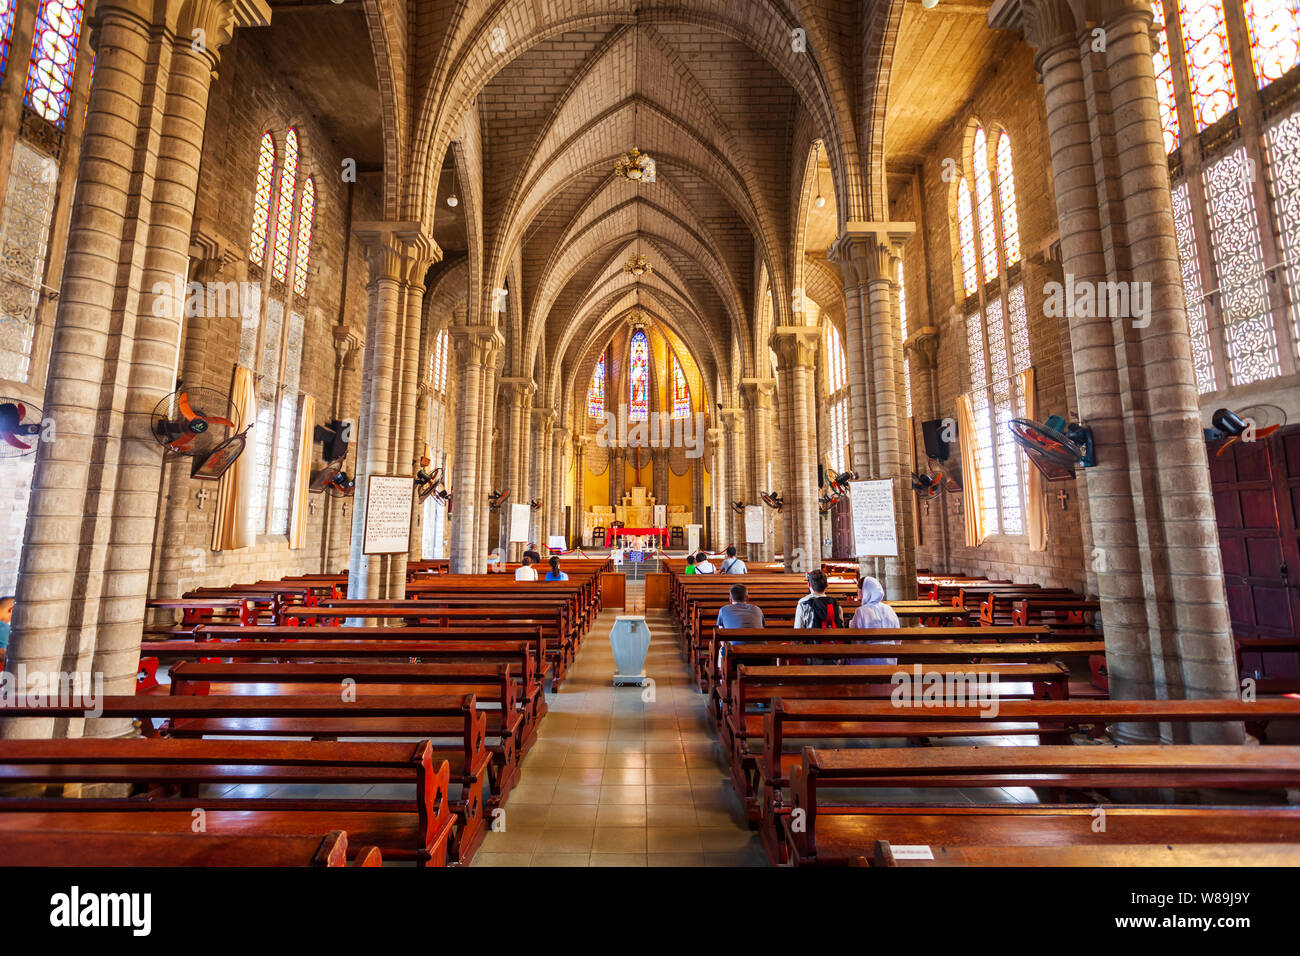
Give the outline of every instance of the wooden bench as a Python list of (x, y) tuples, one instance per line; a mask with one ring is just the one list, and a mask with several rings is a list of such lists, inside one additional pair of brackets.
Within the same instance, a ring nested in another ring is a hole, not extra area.
[[(12, 830), (0, 828), (0, 866), (77, 867), (178, 867), (182, 866), (261, 867), (346, 867), (349, 850), (346, 831), (333, 830), (323, 838), (309, 835), (218, 835), (203, 833), (155, 833), (124, 830), (117, 832), (75, 829), (76, 817), (70, 814), (56, 830)], [(375, 867), (382, 866), (382, 854), (378, 846), (360, 847), (353, 854), (354, 866)]]
[(527, 712), (520, 706), (520, 684), (510, 664), (427, 664), (358, 662), (346, 663), (290, 663), (268, 662), (208, 663), (183, 661), (170, 668), (172, 694), (251, 693), (262, 695), (335, 693), (348, 680), (358, 697), (381, 693), (429, 694), (434, 686), (439, 694), (473, 695), (486, 722), (487, 748), (491, 754), (489, 810), (503, 804), (519, 778), (519, 762), (537, 738), (536, 721), (526, 722)]
[[(64, 827), (95, 831), (191, 834), (199, 818), (206, 833), (218, 836), (315, 835), (335, 829), (347, 830), (356, 847), (379, 846), (385, 859), (414, 861), (421, 866), (446, 866), (456, 820), (448, 798), (449, 766), (445, 761), (435, 764), (431, 743), (262, 741), (67, 738), (48, 740), (0, 740), (0, 785), (134, 784), (139, 795), (78, 797), (0, 796), (0, 831), (57, 831)], [(237, 784), (310, 784), (321, 788), (321, 795), (310, 797), (230, 796), (215, 789)], [(410, 786), (410, 797), (380, 799), (355, 797), (346, 791), (364, 783)], [(212, 785), (213, 792), (202, 793), (203, 785)]]
[[(931, 858), (918, 858), (914, 852), (896, 854), (889, 841), (876, 841), (870, 867), (929, 867), (960, 866), (1001, 867), (1191, 867), (1300, 866), (1300, 845), (1271, 843), (1117, 844), (1058, 846), (951, 846), (925, 847)], [(851, 865), (869, 865), (855, 862)]]
[[(827, 805), (826, 791), (905, 788), (950, 789), (1018, 786), (1048, 789), (1058, 794), (1121, 788), (1130, 790), (1169, 789), (1184, 791), (1204, 788), (1273, 791), (1300, 786), (1300, 747), (1188, 746), (1118, 746), (958, 747), (833, 750), (806, 748), (792, 774), (793, 807), (781, 820), (792, 865), (842, 865), (872, 849), (878, 839), (894, 844), (963, 845), (974, 843), (1030, 845), (1157, 842), (1162, 844), (1225, 841), (1300, 843), (1300, 807), (1241, 808), (1238, 819), (1266, 819), (1264, 827), (1250, 827), (1216, 811), (1217, 833), (1210, 837), (1203, 827), (1176, 828), (1169, 825), (1185, 807), (1104, 807), (1106, 827), (1099, 831), (1089, 825), (1098, 816), (1092, 806), (1048, 808), (1002, 804), (949, 807), (941, 805), (896, 806), (888, 802)], [(1151, 831), (1153, 819), (1162, 823), (1156, 840), (1137, 836)], [(1075, 826), (1063, 825), (1063, 812), (1074, 810)]]
[[(248, 696), (174, 695), (169, 697), (104, 695), (97, 702), (103, 716), (140, 719), (146, 736), (176, 739), (233, 738), (301, 738), (318, 741), (350, 737), (375, 738), (421, 738), (432, 747), (433, 759), (448, 764), (449, 784), (457, 784), (460, 793), (450, 801), (458, 820), (451, 846), (456, 860), (467, 863), (485, 836), (487, 774), (491, 757), (486, 744), (486, 715), (478, 711), (473, 695), (370, 695), (347, 700), (338, 692), (326, 695)], [(51, 703), (22, 703), (8, 709), (16, 717), (74, 718), (85, 715), (85, 707)]]

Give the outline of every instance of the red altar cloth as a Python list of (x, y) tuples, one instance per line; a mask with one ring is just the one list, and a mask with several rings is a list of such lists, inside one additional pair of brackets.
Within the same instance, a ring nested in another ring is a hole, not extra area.
[(668, 528), (636, 528), (614, 527), (606, 530), (605, 543), (605, 548), (611, 548), (616, 536), (656, 536), (662, 538), (666, 538), (668, 534)]

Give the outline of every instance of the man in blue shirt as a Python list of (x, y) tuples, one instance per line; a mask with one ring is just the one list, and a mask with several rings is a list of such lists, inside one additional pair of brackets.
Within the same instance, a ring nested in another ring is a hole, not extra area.
[(765, 624), (763, 612), (760, 608), (747, 602), (748, 591), (744, 584), (736, 584), (729, 589), (730, 603), (720, 608), (717, 616), (716, 625), (719, 629), (763, 628)]
[(720, 569), (720, 573), (725, 574), (743, 574), (747, 573), (747, 566), (743, 560), (737, 557), (737, 552), (735, 546), (728, 546), (726, 550), (726, 558), (722, 563)]

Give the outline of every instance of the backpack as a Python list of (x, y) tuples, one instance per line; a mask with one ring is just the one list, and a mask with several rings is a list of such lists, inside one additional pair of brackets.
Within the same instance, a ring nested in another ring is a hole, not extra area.
[(813, 614), (813, 627), (823, 629), (843, 629), (845, 625), (842, 611), (838, 603), (832, 598), (825, 596), (815, 596), (809, 599), (809, 605)]

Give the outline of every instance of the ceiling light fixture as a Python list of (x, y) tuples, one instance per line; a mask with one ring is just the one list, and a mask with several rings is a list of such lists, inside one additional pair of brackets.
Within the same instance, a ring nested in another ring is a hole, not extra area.
[[(656, 181), (656, 163), (652, 157), (636, 148), (632, 148), (617, 159), (614, 165), (614, 174), (635, 183)], [(639, 25), (634, 31), (634, 77), (633, 81), (634, 113), (634, 141), (638, 140), (638, 107), (635, 99), (639, 89)]]
[(449, 207), (454, 208), (458, 206), (459, 201), (457, 196), (453, 193), (447, 196), (446, 203)]
[(653, 273), (653, 268), (646, 256), (640, 253), (636, 253), (629, 257), (623, 267), (623, 273), (639, 278)]

